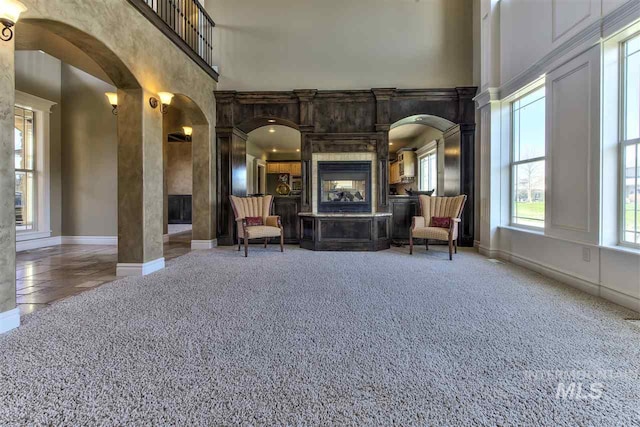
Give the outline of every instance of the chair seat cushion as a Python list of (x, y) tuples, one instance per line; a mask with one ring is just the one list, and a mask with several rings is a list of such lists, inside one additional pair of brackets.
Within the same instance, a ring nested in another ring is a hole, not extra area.
[(245, 227), (248, 234), (249, 239), (261, 238), (272, 237), (278, 237), (281, 235), (281, 231), (279, 227), (265, 226), (253, 226), (249, 227)]
[(448, 241), (449, 237), (449, 230), (444, 228), (436, 227), (423, 227), (421, 228), (417, 228), (413, 230), (413, 237), (416, 238), (443, 240)]

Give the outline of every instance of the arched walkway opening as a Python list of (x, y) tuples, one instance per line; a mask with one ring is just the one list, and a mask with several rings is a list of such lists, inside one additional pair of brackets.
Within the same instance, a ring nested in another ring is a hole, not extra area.
[[(117, 55), (96, 37), (64, 23), (47, 20), (24, 19), (16, 27), (15, 52), (16, 112), (14, 134), (20, 137), (15, 143), (15, 157), (24, 160), (16, 171), (16, 192), (17, 222), (24, 226), (16, 231), (17, 249), (62, 243), (61, 248), (85, 250), (91, 247), (108, 248), (98, 250), (84, 263), (77, 263), (79, 280), (69, 281), (71, 294), (112, 279), (119, 275), (141, 275), (164, 266), (162, 242), (162, 169), (158, 167), (162, 160), (161, 144), (149, 144), (144, 141), (159, 137), (162, 124), (161, 113), (149, 107), (149, 98), (132, 72)], [(32, 267), (22, 269), (18, 266), (17, 273), (19, 280), (60, 279), (62, 272), (54, 273)], [(105, 92), (117, 92), (117, 115), (112, 114), (112, 107), (105, 96)], [(35, 292), (28, 298), (18, 298), (18, 302), (48, 303)], [(39, 207), (30, 219), (17, 216), (29, 211), (29, 204)], [(28, 162), (30, 149), (38, 161)]]
[[(211, 128), (202, 110), (191, 98), (182, 94), (176, 94), (172, 103), (163, 119), (164, 209), (164, 233), (169, 242), (183, 242), (188, 241), (192, 249), (207, 249), (213, 247), (215, 239), (215, 213), (212, 209), (212, 196), (209, 190), (211, 181), (215, 175), (211, 168), (213, 157)], [(185, 248), (178, 244), (165, 247), (165, 258), (171, 258), (182, 254)]]
[(390, 174), (389, 182), (391, 195), (403, 195), (430, 192), (434, 195), (444, 195), (448, 190), (445, 184), (445, 151), (445, 134), (449, 134), (457, 125), (448, 120), (437, 116), (422, 114), (409, 116), (392, 124), (389, 132)]

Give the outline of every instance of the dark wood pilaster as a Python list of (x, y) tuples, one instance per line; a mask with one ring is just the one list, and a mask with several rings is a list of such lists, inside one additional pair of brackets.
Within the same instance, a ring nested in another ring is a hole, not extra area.
[(313, 195), (312, 186), (312, 154), (313, 152), (309, 136), (316, 130), (314, 125), (315, 117), (314, 99), (317, 93), (316, 89), (308, 89), (306, 90), (297, 90), (293, 93), (298, 97), (299, 103), (299, 116), (300, 120), (299, 129), (301, 133), (301, 152), (302, 174), (302, 196), (301, 205), (302, 211), (312, 211), (312, 199)]
[(475, 190), (475, 154), (474, 150), (475, 144), (475, 136), (476, 124), (464, 124), (460, 126), (460, 179), (461, 193), (467, 195), (467, 202), (462, 216), (461, 229), (459, 233), (460, 246), (473, 246), (474, 240), (474, 210), (475, 202), (474, 198)]
[(218, 211), (217, 235), (219, 245), (233, 245), (235, 241), (235, 229), (234, 222), (235, 218), (230, 201), (230, 195), (246, 196), (246, 146), (247, 134), (235, 128), (217, 127), (217, 158), (218, 172), (217, 189)]
[(397, 89), (392, 88), (386, 89), (372, 89), (376, 100), (376, 123), (375, 125), (376, 131), (383, 132), (387, 132), (390, 130), (391, 120), (391, 100), (396, 90)]

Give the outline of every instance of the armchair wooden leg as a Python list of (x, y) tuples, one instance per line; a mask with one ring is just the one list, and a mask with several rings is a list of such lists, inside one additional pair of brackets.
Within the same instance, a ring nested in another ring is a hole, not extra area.
[(449, 240), (449, 259), (452, 260), (453, 252), (453, 242), (451, 238)]
[(248, 257), (248, 245), (249, 239), (246, 237), (243, 239), (244, 241), (245, 257)]
[(414, 254), (413, 253), (413, 238), (412, 231), (410, 231), (409, 241), (410, 251), (410, 255)]
[(267, 248), (268, 240), (268, 238), (265, 238), (264, 241), (264, 248)]
[(280, 246), (281, 252), (284, 252), (284, 235), (281, 229), (280, 242)]
[(238, 244), (238, 251), (242, 250), (241, 249), (241, 238), (238, 236), (237, 240)]
[(429, 249), (429, 244), (428, 239), (425, 239), (425, 244), (427, 252)]

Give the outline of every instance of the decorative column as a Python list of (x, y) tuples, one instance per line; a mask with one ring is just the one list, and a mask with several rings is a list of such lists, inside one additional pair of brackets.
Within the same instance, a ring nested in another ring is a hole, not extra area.
[(163, 247), (163, 179), (162, 116), (160, 110), (151, 108), (148, 101), (152, 94), (146, 93), (141, 89), (118, 90), (119, 107), (118, 122), (118, 253), (117, 276), (136, 276), (145, 275), (164, 268)]
[(0, 334), (20, 326), (19, 310), (16, 306), (16, 246), (15, 203), (14, 134), (15, 73), (14, 58), (14, 40), (0, 43)]
[(391, 100), (396, 90), (393, 88), (384, 88), (382, 89), (371, 89), (376, 99), (376, 119), (375, 130), (378, 134), (377, 152), (378, 190), (378, 201), (377, 212), (389, 212), (388, 196), (389, 188), (389, 134), (391, 123)]
[(501, 176), (502, 162), (501, 137), (501, 112), (498, 90), (491, 88), (476, 97), (477, 106), (480, 112), (480, 162), (481, 166), (480, 181), (480, 210), (480, 234), (479, 252), (486, 256), (495, 257), (499, 248), (498, 239), (498, 228), (501, 223), (501, 199), (502, 189)]
[(456, 89), (458, 96), (458, 121), (460, 125), (460, 193), (467, 195), (467, 203), (463, 213), (459, 236), (459, 241), (461, 246), (473, 247), (475, 235), (475, 135), (476, 131), (475, 118), (475, 105), (474, 98), (477, 92), (477, 87), (458, 87)]
[(218, 211), (217, 244), (223, 246), (235, 245), (236, 240), (235, 217), (230, 200), (231, 195), (242, 197), (246, 195), (246, 145), (247, 135), (243, 132), (236, 128), (216, 127), (217, 141), (217, 177)]
[(308, 89), (304, 90), (295, 90), (294, 93), (298, 98), (299, 103), (300, 123), (299, 129), (301, 133), (301, 153), (302, 175), (302, 195), (301, 208), (302, 212), (311, 212), (313, 203), (312, 172), (312, 157), (313, 151), (309, 136), (315, 132), (314, 113), (314, 99), (317, 93), (316, 89)]
[(191, 249), (209, 249), (216, 246), (216, 221), (215, 198), (216, 185), (215, 136), (207, 123), (198, 125), (193, 125), (192, 144), (193, 184), (192, 209), (193, 216), (192, 236)]

